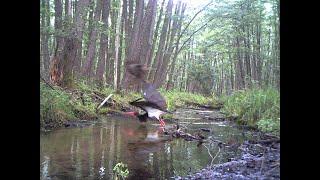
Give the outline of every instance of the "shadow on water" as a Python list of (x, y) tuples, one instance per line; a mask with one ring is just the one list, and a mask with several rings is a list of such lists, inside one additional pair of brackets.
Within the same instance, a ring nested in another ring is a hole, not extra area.
[[(169, 178), (176, 175), (183, 176), (201, 169), (211, 162), (211, 158), (208, 155), (207, 149), (203, 146), (197, 147), (195, 142), (191, 142), (180, 139), (175, 139), (169, 142), (151, 121), (145, 124), (140, 124), (131, 119), (115, 117), (111, 119), (103, 119), (100, 123), (82, 128), (61, 129), (54, 131), (40, 134), (40, 179), (112, 179), (114, 176), (112, 169), (117, 163), (122, 162), (128, 165), (129, 173), (129, 179), (145, 179), (149, 178), (160, 179)], [(222, 141), (234, 140), (238, 141), (242, 139), (240, 131), (231, 127), (212, 124), (205, 126), (211, 128), (212, 132), (206, 135), (215, 136)], [(235, 151), (231, 152), (221, 152), (214, 162), (217, 163), (226, 162), (228, 158), (234, 156)], [(217, 147), (211, 147), (211, 153), (216, 154), (218, 150)], [(202, 125), (193, 125), (195, 127)]]

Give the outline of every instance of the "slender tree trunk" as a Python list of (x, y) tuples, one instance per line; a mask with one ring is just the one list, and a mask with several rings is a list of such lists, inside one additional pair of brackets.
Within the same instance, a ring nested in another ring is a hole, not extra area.
[[(174, 20), (173, 18), (172, 28), (169, 41), (167, 41), (168, 46), (163, 59), (163, 63), (160, 68), (160, 73), (158, 76), (158, 81), (156, 84), (158, 87), (161, 86), (165, 79), (167, 74), (167, 67), (174, 49), (173, 42), (174, 44), (174, 39), (176, 36), (177, 31), (178, 27), (179, 20), (176, 18)], [(181, 3), (181, 1), (179, 1), (179, 2), (176, 6), (174, 17), (177, 17), (180, 15)], [(169, 35), (168, 36), (169, 38)]]
[[(153, 82), (155, 83), (159, 77), (158, 76), (160, 72), (160, 68), (162, 65), (163, 60), (164, 52), (166, 37), (171, 18), (172, 11), (172, 7), (173, 5), (172, 0), (169, 0), (167, 7), (165, 18), (163, 24), (159, 42), (159, 46), (157, 51), (156, 56), (153, 63), (152, 68), (155, 69), (155, 73), (151, 73), (152, 81)], [(160, 85), (158, 84), (154, 85), (157, 87)], [(153, 72), (152, 70), (151, 72)]]
[(49, 80), (49, 67), (50, 63), (49, 44), (49, 35), (47, 31), (45, 31), (46, 28), (50, 26), (50, 12), (49, 14), (50, 6), (49, 1), (41, 0), (42, 4), (41, 4), (44, 11), (42, 14), (41, 24), (43, 29), (42, 36), (41, 34), (42, 42), (42, 59), (44, 71), (43, 77), (47, 80)]
[[(262, 70), (261, 49), (261, 22), (258, 22), (257, 26), (255, 27), (257, 27), (256, 34), (256, 39), (257, 45), (256, 50), (257, 54), (256, 59), (257, 57), (257, 66), (256, 70), (257, 76), (257, 80), (260, 87), (261, 87), (262, 83)], [(261, 11), (260, 14), (261, 16)]]
[[(136, 9), (135, 13), (134, 22), (132, 33), (130, 33), (130, 45), (128, 51), (128, 55), (126, 56), (124, 73), (124, 77), (122, 80), (121, 85), (123, 89), (126, 89), (130, 84), (128, 83), (132, 83), (134, 82), (129, 82), (129, 79), (132, 79), (131, 75), (127, 72), (127, 68), (126, 67), (128, 64), (136, 62), (136, 63), (140, 62), (139, 57), (140, 56), (138, 56), (141, 50), (140, 40), (139, 33), (141, 29), (141, 22), (143, 18), (143, 13), (144, 1), (141, 1), (137, 0), (136, 3)], [(129, 15), (130, 13), (130, 7), (129, 9)]]
[(248, 34), (245, 29), (245, 25), (243, 25), (243, 33), (244, 35), (247, 34), (247, 37), (243, 37), (244, 47), (245, 50), (244, 51), (245, 69), (246, 67), (245, 72), (245, 79), (246, 87), (251, 87), (251, 72), (250, 63), (249, 48), (250, 50), (249, 41), (248, 43), (249, 39), (249, 38)]
[(55, 84), (60, 85), (62, 77), (62, 65), (61, 60), (62, 56), (62, 52), (64, 45), (64, 40), (62, 36), (62, 4), (61, 0), (56, 0), (54, 1), (55, 17), (54, 25), (55, 29), (55, 38), (56, 36), (55, 51), (53, 57), (51, 61), (52, 61), (50, 69), (50, 79), (53, 84)]
[(232, 91), (235, 89), (234, 84), (235, 84), (234, 81), (234, 70), (233, 72), (234, 69), (232, 56), (230, 52), (228, 54), (230, 65), (231, 66), (230, 69), (230, 76), (231, 90)]
[(76, 40), (75, 44), (77, 52), (76, 51), (75, 59), (74, 72), (77, 77), (79, 76), (81, 70), (82, 54), (82, 45), (84, 26), (85, 25), (84, 21), (86, 18), (87, 14), (87, 10), (84, 9), (89, 5), (90, 1), (88, 0), (78, 0), (76, 4), (75, 16), (76, 32)]
[[(114, 82), (114, 88), (117, 92), (119, 90), (119, 86), (120, 72), (121, 58), (121, 56), (119, 60), (119, 55), (120, 41), (121, 41), (119, 32), (121, 27), (122, 27), (120, 10), (119, 10), (117, 14), (118, 14), (117, 21), (115, 29), (115, 55), (115, 59), (114, 63), (115, 63)], [(121, 1), (118, 3), (120, 4)], [(120, 5), (118, 6), (121, 7)]]
[(140, 54), (141, 63), (146, 64), (147, 64), (149, 59), (153, 57), (151, 56), (152, 40), (152, 36), (154, 31), (154, 27), (155, 19), (156, 14), (157, 0), (149, 0), (149, 1), (147, 5), (145, 14), (142, 22), (142, 26), (143, 30), (142, 29), (143, 35), (141, 41), (142, 48)]
[(241, 89), (245, 88), (244, 74), (243, 72), (242, 61), (240, 49), (240, 42), (239, 37), (236, 37), (236, 41), (237, 57), (237, 61), (236, 70), (237, 68), (236, 74), (236, 78), (237, 88), (238, 90)]
[[(119, 62), (117, 68), (117, 72), (116, 91), (119, 91), (120, 89), (121, 72), (121, 68), (123, 61), (123, 49), (127, 50), (126, 49), (128, 48), (123, 48), (123, 44), (125, 43), (127, 39), (126, 38), (127, 36), (123, 33), (128, 31), (126, 31), (127, 19), (127, 0), (123, 0), (122, 11), (121, 19), (120, 36), (120, 41), (119, 58), (118, 56)], [(124, 55), (126, 55), (125, 52)]]
[[(167, 84), (166, 89), (167, 90), (169, 90), (171, 86), (172, 88), (173, 86), (172, 78), (175, 67), (177, 56), (178, 56), (179, 42), (180, 38), (176, 40), (175, 46), (175, 50), (174, 55), (172, 59), (171, 66), (170, 70)], [(182, 24), (184, 17), (184, 13), (186, 8), (186, 4), (184, 3), (182, 6), (181, 14), (180, 15), (180, 19), (178, 25), (178, 33), (177, 33), (179, 36), (180, 37), (181, 36), (181, 30)]]
[(97, 2), (95, 12), (93, 25), (90, 38), (88, 47), (88, 51), (85, 64), (84, 64), (82, 72), (82, 75), (86, 76), (90, 78), (92, 76), (94, 64), (94, 60), (96, 51), (96, 43), (98, 31), (97, 30), (97, 23), (100, 19), (101, 11), (101, 5), (102, 1), (101, 0), (97, 0)]
[(126, 39), (125, 37), (126, 41), (125, 39), (126, 44), (126, 48), (125, 53), (127, 58), (129, 54), (129, 50), (131, 41), (131, 36), (133, 28), (133, 10), (134, 2), (133, 0), (129, 0), (128, 12), (128, 16), (126, 17), (125, 26), (125, 30), (126, 36), (125, 34)]
[[(160, 23), (162, 19), (163, 10), (164, 6), (165, 0), (163, 0), (161, 6), (160, 11), (157, 22), (153, 37), (153, 41), (151, 50), (150, 57), (147, 61), (147, 66), (149, 67), (151, 65), (153, 57), (155, 45), (157, 44), (158, 37), (159, 33), (158, 33), (160, 25)], [(149, 70), (148, 77), (149, 77), (150, 72)]]
[(117, 2), (118, 4), (117, 0), (112, 0), (112, 3), (113, 7), (112, 7), (110, 12), (111, 26), (111, 31), (112, 33), (110, 35), (110, 44), (108, 54), (109, 71), (108, 74), (108, 82), (114, 86), (114, 81), (115, 63), (115, 57), (116, 59), (115, 50), (116, 46), (115, 45), (116, 36), (116, 32), (118, 13), (117, 7), (118, 8)]
[(104, 81), (104, 77), (103, 76), (105, 72), (106, 66), (106, 57), (108, 50), (108, 28), (109, 22), (108, 24), (110, 5), (110, 0), (104, 0), (102, 3), (102, 22), (104, 23), (102, 27), (101, 39), (100, 40), (99, 58), (97, 67), (96, 76), (98, 83), (98, 85), (103, 86)]

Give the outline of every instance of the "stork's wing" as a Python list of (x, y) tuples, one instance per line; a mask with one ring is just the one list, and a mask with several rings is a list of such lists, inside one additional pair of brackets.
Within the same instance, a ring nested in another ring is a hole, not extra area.
[(167, 106), (166, 102), (164, 98), (160, 93), (160, 92), (156, 90), (154, 86), (150, 83), (145, 82), (143, 89), (143, 95), (146, 101), (153, 103), (159, 107), (162, 109), (160, 110), (166, 110)]
[(147, 66), (142, 64), (138, 64), (133, 62), (134, 63), (128, 64), (127, 68), (129, 73), (136, 77), (137, 79), (144, 80), (144, 79), (146, 75), (147, 70), (148, 70)]

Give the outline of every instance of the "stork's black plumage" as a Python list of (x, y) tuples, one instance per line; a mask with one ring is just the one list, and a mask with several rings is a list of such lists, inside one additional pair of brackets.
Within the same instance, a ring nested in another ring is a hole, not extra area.
[(137, 78), (143, 84), (142, 89), (143, 93), (142, 93), (145, 100), (141, 100), (142, 98), (137, 99), (137, 100), (130, 102), (131, 105), (138, 107), (147, 113), (139, 116), (137, 112), (132, 114), (138, 117), (140, 121), (145, 121), (148, 117), (153, 119), (154, 118), (158, 120), (163, 127), (165, 125), (164, 121), (159, 117), (164, 113), (168, 113), (167, 108), (166, 110), (167, 106), (165, 99), (160, 93), (161, 92), (157, 91), (153, 84), (150, 83), (146, 81), (142, 78), (145, 74), (147, 69), (145, 65), (137, 64), (130, 64), (128, 67), (128, 72)]

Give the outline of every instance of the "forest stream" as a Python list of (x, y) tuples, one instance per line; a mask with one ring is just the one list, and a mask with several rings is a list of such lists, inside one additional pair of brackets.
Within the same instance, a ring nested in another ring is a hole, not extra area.
[(137, 120), (117, 115), (107, 116), (92, 123), (87, 123), (83, 121), (77, 125), (46, 132), (41, 132), (40, 137), (40, 179), (114, 179), (115, 175), (113, 169), (116, 164), (121, 162), (128, 166), (129, 174), (128, 179), (245, 179), (280, 179), (280, 141), (265, 140), (266, 136), (261, 133), (241, 128), (232, 122), (224, 120), (224, 116), (218, 110), (200, 109), (180, 109), (174, 112), (173, 121), (166, 121), (168, 127), (175, 125), (177, 121), (186, 132), (193, 134), (199, 131), (209, 141), (199, 144), (195, 141), (187, 141), (182, 138), (171, 138), (163, 133), (156, 121), (150, 121), (145, 124), (138, 123)]

